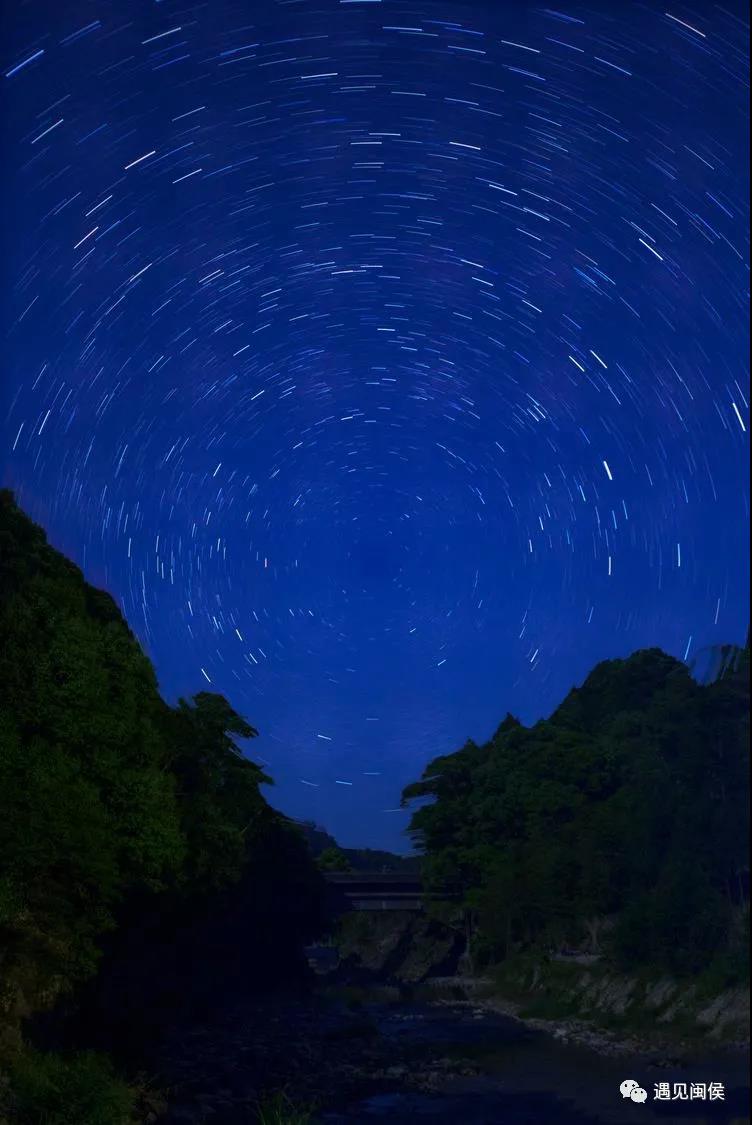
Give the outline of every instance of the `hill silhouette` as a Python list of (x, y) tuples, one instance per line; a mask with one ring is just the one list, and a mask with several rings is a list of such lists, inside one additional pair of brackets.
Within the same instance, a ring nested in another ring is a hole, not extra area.
[(728, 982), (747, 979), (748, 967), (745, 941), (749, 923), (749, 871), (747, 845), (749, 830), (749, 645), (742, 649), (723, 648), (713, 680), (698, 684), (685, 665), (655, 648), (597, 665), (580, 688), (574, 688), (550, 717), (527, 729), (509, 715), (488, 744), (473, 743), (429, 763), (421, 780), (404, 789), (403, 804), (416, 797), (432, 799), (413, 814), (410, 829), (415, 845), (426, 852), (422, 870), (428, 886), (461, 885), (473, 920), (477, 954), (490, 963), (522, 949), (570, 946), (606, 953), (623, 969), (653, 968), (685, 976), (707, 971)]
[(0, 1010), (0, 1065), (17, 1075), (15, 1112), (23, 1120), (90, 1120), (74, 1110), (87, 1088), (101, 1085), (103, 1102), (125, 1106), (128, 1095), (111, 1080), (107, 1061), (67, 1063), (27, 1051), (22, 1031), (24, 1020), (73, 996), (82, 1040), (116, 1049), (126, 1042), (144, 1042), (182, 1006), (210, 1001), (231, 988), (261, 989), (304, 969), (302, 944), (321, 927), (324, 885), (297, 827), (267, 804), (259, 785), (271, 780), (242, 753), (235, 740), (257, 734), (222, 696), (203, 691), (171, 708), (159, 695), (155, 673), (112, 598), (88, 584), (78, 568), (47, 544), (45, 533), (18, 508), (10, 491), (0, 491)]

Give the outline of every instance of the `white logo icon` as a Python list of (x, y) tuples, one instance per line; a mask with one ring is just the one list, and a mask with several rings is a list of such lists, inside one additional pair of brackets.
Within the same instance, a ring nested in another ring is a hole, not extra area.
[(628, 1098), (637, 1103), (644, 1103), (647, 1099), (647, 1093), (635, 1080), (629, 1079), (622, 1082), (619, 1088), (623, 1098)]

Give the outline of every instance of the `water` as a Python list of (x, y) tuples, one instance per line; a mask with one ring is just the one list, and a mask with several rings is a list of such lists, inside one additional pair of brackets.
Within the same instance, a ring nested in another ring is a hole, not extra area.
[[(585, 1048), (560, 1043), (543, 1033), (531, 1031), (507, 1017), (465, 1006), (407, 1004), (394, 1008), (366, 1004), (365, 1009), (383, 1036), (394, 1044), (395, 1062), (409, 1068), (426, 1069), (426, 1051), (433, 1061), (447, 1055), (457, 1060), (459, 1051), (483, 1068), (482, 1076), (449, 1078), (438, 1093), (420, 1093), (398, 1088), (380, 1089), (352, 1104), (336, 1106), (316, 1116), (321, 1125), (388, 1122), (392, 1125), (451, 1125), (633, 1125), (640, 1122), (670, 1125), (749, 1125), (749, 1094), (745, 1057), (720, 1054), (667, 1067), (653, 1068), (645, 1057), (603, 1057)], [(654, 1085), (692, 1082), (723, 1082), (726, 1101), (655, 1101)], [(618, 1088), (625, 1079), (635, 1079), (646, 1091), (649, 1099), (642, 1105), (623, 1099)]]

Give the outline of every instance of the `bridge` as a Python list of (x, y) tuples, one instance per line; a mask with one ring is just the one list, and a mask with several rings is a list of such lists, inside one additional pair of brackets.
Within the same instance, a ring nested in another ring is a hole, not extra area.
[(385, 873), (371, 872), (327, 872), (325, 877), (333, 904), (341, 909), (361, 911), (386, 910), (403, 910), (417, 912), (423, 910), (427, 899), (449, 899), (450, 895), (427, 894), (418, 875), (389, 872)]

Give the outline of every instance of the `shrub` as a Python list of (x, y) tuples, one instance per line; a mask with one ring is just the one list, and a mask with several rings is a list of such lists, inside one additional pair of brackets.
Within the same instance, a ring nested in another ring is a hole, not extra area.
[(84, 1052), (66, 1058), (60, 1055), (26, 1051), (11, 1066), (10, 1077), (11, 1119), (22, 1125), (129, 1125), (133, 1119), (134, 1093), (115, 1074), (109, 1059), (94, 1052)]
[(260, 1102), (257, 1107), (257, 1125), (315, 1125), (309, 1109), (296, 1107), (284, 1091), (279, 1091)]

